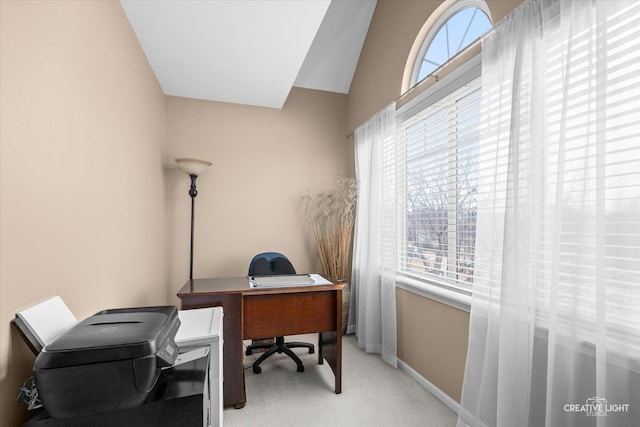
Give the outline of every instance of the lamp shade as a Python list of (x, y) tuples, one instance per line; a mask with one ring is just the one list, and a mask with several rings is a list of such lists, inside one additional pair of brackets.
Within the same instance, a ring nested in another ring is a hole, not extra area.
[(205, 172), (212, 163), (207, 161), (189, 158), (178, 158), (174, 160), (182, 170), (191, 175), (199, 176)]

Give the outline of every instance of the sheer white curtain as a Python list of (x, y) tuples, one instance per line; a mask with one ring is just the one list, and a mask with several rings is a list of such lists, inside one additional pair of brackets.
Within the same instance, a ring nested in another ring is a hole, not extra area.
[[(369, 352), (380, 353), (387, 363), (396, 366), (396, 322), (394, 269), (391, 275), (385, 273), (389, 258), (383, 248), (389, 248), (396, 241), (395, 230), (396, 215), (388, 215), (394, 182), (383, 175), (382, 162), (394, 161), (396, 127), (395, 122), (395, 102), (383, 109), (365, 123), (355, 130), (356, 177), (358, 184), (358, 194), (353, 254), (351, 288), (351, 299), (348, 332), (356, 332), (359, 346)], [(392, 210), (397, 206), (394, 200)]]
[(483, 39), (482, 120), (475, 275), (471, 314), (469, 344), (458, 426), (640, 426), (640, 2), (527, 0)]

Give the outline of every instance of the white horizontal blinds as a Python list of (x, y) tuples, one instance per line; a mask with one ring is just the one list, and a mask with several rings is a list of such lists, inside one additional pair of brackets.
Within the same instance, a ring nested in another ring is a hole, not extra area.
[(380, 237), (381, 255), (381, 266), (383, 266), (383, 280), (394, 280), (399, 261), (398, 252), (399, 238), (402, 234), (402, 220), (404, 205), (402, 189), (405, 181), (403, 173), (405, 161), (405, 153), (396, 141), (396, 129), (392, 130), (384, 140), (382, 145), (381, 162), (381, 175), (382, 181), (379, 186), (382, 191), (380, 198), (381, 207), (380, 228), (382, 233)]
[(559, 319), (585, 318), (582, 331), (589, 340), (604, 330), (610, 344), (637, 356), (640, 345), (640, 207), (640, 54), (637, 41), (640, 36), (640, 3), (635, 2), (616, 14), (597, 13), (584, 15), (584, 27), (575, 30), (564, 28), (560, 21), (555, 29), (567, 42), (550, 42), (547, 47), (547, 88), (546, 105), (548, 120), (546, 131), (548, 146), (544, 189), (549, 198), (559, 199), (555, 211), (548, 210), (543, 218), (544, 230), (559, 229), (561, 234), (547, 245), (556, 252), (548, 255), (558, 271), (551, 275), (550, 298), (557, 297), (556, 311)]
[(406, 184), (402, 192), (404, 212), (404, 220), (400, 251), (400, 271), (417, 277), (446, 284), (469, 288), (473, 280), (476, 212), (476, 195), (478, 172), (478, 131), (480, 112), (479, 78), (428, 106), (399, 124), (398, 135), (398, 145), (404, 149), (406, 156), (403, 172)]
[[(529, 87), (509, 84), (508, 77), (495, 72), (483, 74), (483, 100), (480, 191), (490, 193), (492, 197), (481, 197), (479, 210), (492, 209), (492, 224), (479, 223), (478, 227), (485, 230), (500, 226), (518, 230), (518, 241), (494, 242), (503, 245), (504, 262), (518, 263), (518, 272), (527, 274), (535, 288), (536, 315), (544, 322), (556, 322), (559, 330), (565, 325), (578, 326), (582, 341), (596, 344), (605, 335), (607, 348), (637, 356), (640, 346), (640, 51), (640, 2), (627, 2), (621, 11), (613, 13), (607, 11), (615, 2), (596, 2), (592, 12), (564, 20), (561, 13), (544, 29), (545, 51), (531, 58), (521, 58), (533, 64), (522, 68), (536, 70), (541, 93), (527, 94)], [(513, 279), (491, 268), (501, 263), (490, 259), (477, 259), (476, 272), (505, 283)], [(510, 251), (529, 254), (513, 260), (508, 256)], [(504, 211), (511, 211), (513, 220), (504, 222)], [(485, 64), (491, 59), (491, 52), (485, 52)], [(516, 97), (512, 91), (515, 86), (519, 92)]]
[(453, 201), (456, 214), (455, 231), (456, 259), (455, 280), (470, 285), (473, 281), (473, 273), (474, 269), (477, 207), (478, 163), (480, 109), (480, 98), (481, 92), (479, 88), (480, 81), (478, 80), (472, 91), (467, 93), (456, 101), (455, 111), (456, 125), (452, 140), (454, 146), (457, 165), (456, 172), (457, 183)]

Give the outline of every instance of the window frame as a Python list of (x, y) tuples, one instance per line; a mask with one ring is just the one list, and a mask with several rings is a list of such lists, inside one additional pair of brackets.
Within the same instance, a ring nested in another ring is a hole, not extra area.
[[(493, 21), (490, 10), (487, 4), (484, 0), (458, 0), (445, 9), (430, 27), (423, 40), (417, 53), (413, 59), (413, 64), (408, 86), (410, 88), (429, 77), (427, 76), (420, 80), (418, 79), (423, 60), (433, 40), (443, 25), (452, 17), (461, 10), (471, 7), (475, 7), (484, 12), (493, 25)], [(443, 65), (447, 63), (459, 53), (467, 49), (475, 43), (472, 42), (462, 48), (451, 56)], [(436, 68), (434, 72), (440, 69)]]
[[(396, 110), (396, 119), (398, 126), (405, 121), (442, 99), (475, 80), (481, 78), (481, 53), (473, 57), (458, 67), (427, 89)], [(446, 282), (407, 273), (398, 268), (396, 272), (396, 279), (397, 287), (424, 296), (465, 311), (469, 311), (471, 304), (471, 289), (465, 289), (451, 285)], [(406, 230), (406, 220), (407, 206), (402, 207), (402, 215), (399, 219), (402, 223), (402, 229)], [(398, 237), (398, 247), (404, 247), (406, 240), (406, 232)], [(406, 187), (401, 190), (406, 194)]]

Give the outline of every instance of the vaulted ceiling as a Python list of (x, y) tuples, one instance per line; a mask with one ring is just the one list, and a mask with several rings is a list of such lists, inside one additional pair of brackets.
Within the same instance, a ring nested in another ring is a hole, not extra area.
[(186, 0), (179, 1), (161, 0), (121, 0), (122, 5), (154, 72), (165, 94), (175, 96), (275, 108), (282, 108), (293, 86), (347, 94), (376, 3), (372, 0)]

